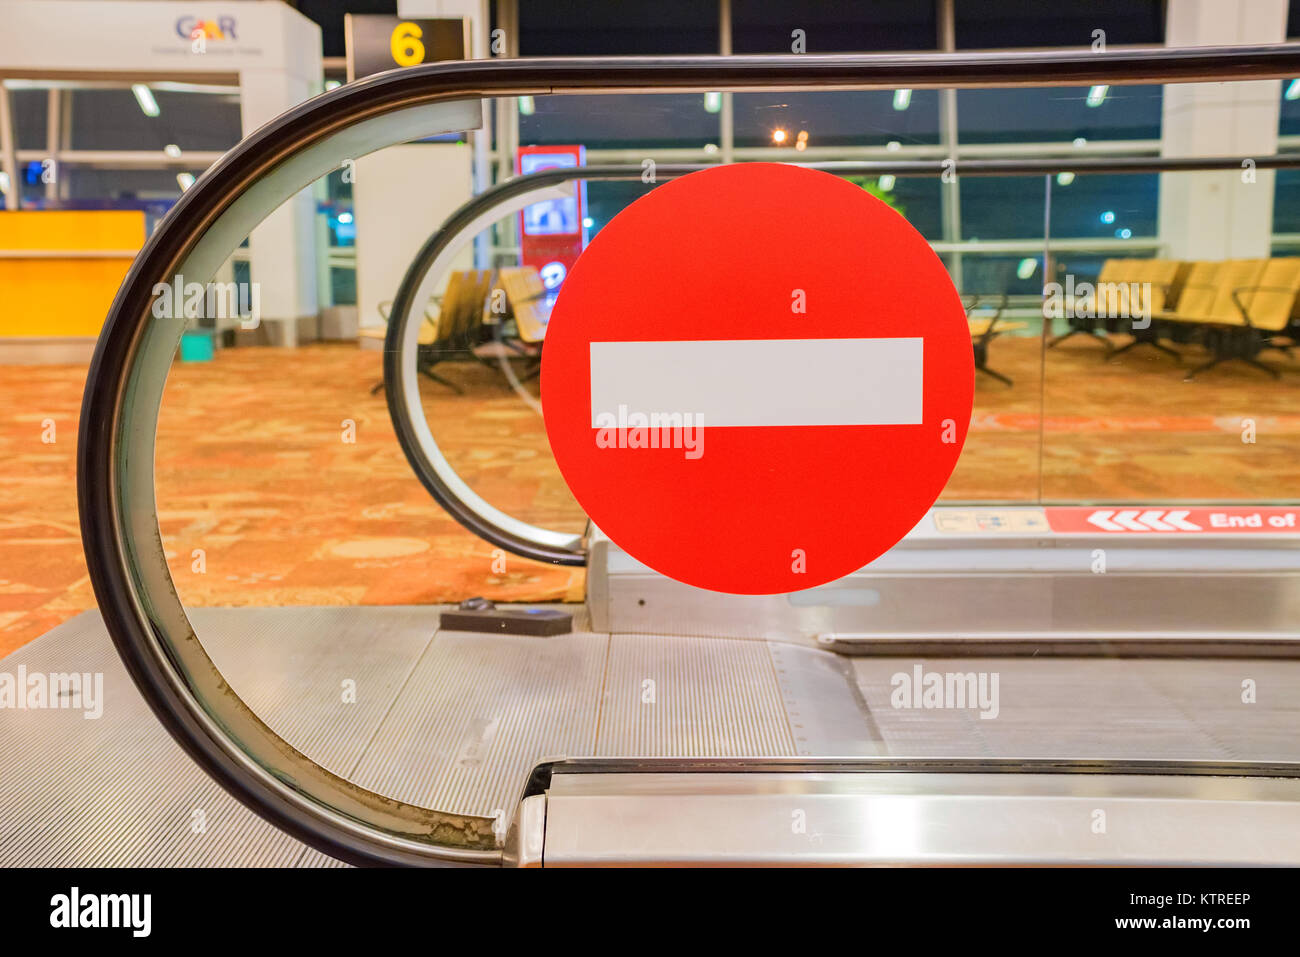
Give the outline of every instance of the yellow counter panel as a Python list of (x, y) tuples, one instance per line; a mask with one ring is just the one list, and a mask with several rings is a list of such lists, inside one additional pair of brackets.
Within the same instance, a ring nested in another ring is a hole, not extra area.
[(113, 298), (145, 236), (145, 216), (141, 210), (69, 211), (0, 211), (0, 337), (97, 337)]

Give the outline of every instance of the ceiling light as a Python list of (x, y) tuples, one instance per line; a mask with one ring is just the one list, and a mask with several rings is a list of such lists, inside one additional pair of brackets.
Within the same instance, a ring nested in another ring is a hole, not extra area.
[(146, 116), (153, 117), (159, 116), (160, 110), (152, 92), (148, 86), (143, 84), (133, 84), (131, 89), (142, 111)]

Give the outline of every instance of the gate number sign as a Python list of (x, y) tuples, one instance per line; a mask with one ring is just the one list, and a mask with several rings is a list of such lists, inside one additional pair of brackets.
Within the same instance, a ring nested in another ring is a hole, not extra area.
[(467, 46), (467, 23), (459, 18), (427, 19), (414, 20), (385, 15), (347, 14), (345, 18), (346, 56), (349, 82), (375, 73), (432, 62), (465, 59)]

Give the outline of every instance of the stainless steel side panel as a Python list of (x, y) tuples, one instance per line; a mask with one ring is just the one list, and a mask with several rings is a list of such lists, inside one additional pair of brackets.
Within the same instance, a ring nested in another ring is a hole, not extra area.
[[(1233, 654), (1233, 643), (1255, 643), (1252, 654), (1300, 654), (1300, 615), (1300, 543), (1295, 536), (1259, 536), (1123, 534), (1004, 533), (943, 534), (935, 518), (950, 510), (938, 506), (899, 544), (867, 567), (827, 585), (783, 596), (726, 596), (678, 583), (643, 566), (606, 539), (593, 538), (588, 593), (592, 616), (608, 631), (808, 641), (843, 652), (861, 646), (873, 653), (914, 653), (915, 644), (896, 652), (876, 639), (973, 642), (1006, 639), (1012, 644), (1071, 642), (1065, 653), (1084, 653), (1088, 643), (1214, 640), (1217, 653)], [(1172, 653), (1189, 653), (1177, 642)]]
[(1300, 865), (1300, 781), (1284, 779), (1104, 774), (865, 773), (692, 773), (555, 774), (547, 795), (543, 866), (624, 865), (735, 865), (758, 866), (867, 865)]

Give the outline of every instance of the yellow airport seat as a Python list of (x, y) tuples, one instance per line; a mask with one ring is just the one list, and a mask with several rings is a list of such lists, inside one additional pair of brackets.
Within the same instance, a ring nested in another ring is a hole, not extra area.
[(541, 342), (544, 338), (550, 315), (544, 304), (547, 293), (535, 266), (501, 268), (499, 272), (500, 286), (504, 290), (517, 327), (519, 337), (524, 343), (533, 344)]
[(1267, 260), (1254, 284), (1232, 290), (1237, 313), (1227, 320), (1233, 324), (1247, 325), (1265, 332), (1278, 333), (1286, 328), (1297, 313), (1297, 301), (1300, 296), (1300, 257), (1281, 257)]
[(979, 338), (986, 334), (996, 325), (997, 332), (999, 333), (1027, 328), (1027, 323), (1017, 321), (1009, 322), (1001, 321), (995, 318), (969, 318), (968, 323), (972, 338)]

